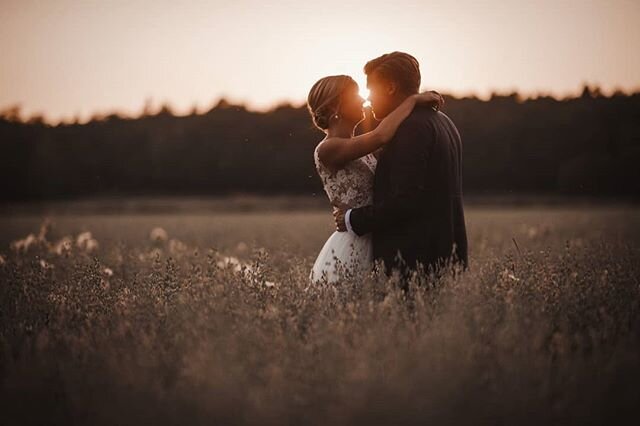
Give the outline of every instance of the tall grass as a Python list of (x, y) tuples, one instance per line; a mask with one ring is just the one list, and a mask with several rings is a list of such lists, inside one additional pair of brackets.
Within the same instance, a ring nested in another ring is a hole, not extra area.
[(561, 250), (519, 247), (518, 251), (498, 254), (475, 263), (466, 274), (434, 280), (422, 273), (413, 277), (408, 293), (398, 290), (397, 277), (372, 274), (364, 279), (346, 279), (340, 285), (308, 286), (309, 260), (293, 254), (273, 260), (265, 250), (250, 250), (245, 266), (223, 261), (220, 253), (163, 238), (137, 245), (119, 245), (99, 254), (71, 242), (59, 251), (43, 232), (25, 247), (6, 253), (0, 263), (0, 333), (3, 424), (430, 424), (618, 424), (637, 407), (640, 378), (640, 252), (631, 240), (569, 240)]

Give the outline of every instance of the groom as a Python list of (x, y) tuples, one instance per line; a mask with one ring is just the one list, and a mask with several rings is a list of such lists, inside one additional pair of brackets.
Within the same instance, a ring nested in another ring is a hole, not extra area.
[[(452, 121), (444, 114), (429, 108), (415, 108), (409, 117), (402, 123), (394, 137), (383, 149), (379, 156), (375, 175), (373, 205), (347, 210), (343, 207), (334, 207), (334, 216), (338, 231), (346, 231), (361, 235), (372, 233), (374, 260), (383, 261), (387, 272), (398, 268), (404, 275), (420, 263), (428, 270), (436, 272), (452, 261), (466, 269), (468, 263), (466, 229), (463, 209), (461, 163), (462, 148), (460, 135)], [(396, 108), (406, 97), (419, 92), (421, 78), (418, 61), (412, 56), (401, 52), (392, 52), (370, 61), (364, 66), (374, 118), (379, 121)]]

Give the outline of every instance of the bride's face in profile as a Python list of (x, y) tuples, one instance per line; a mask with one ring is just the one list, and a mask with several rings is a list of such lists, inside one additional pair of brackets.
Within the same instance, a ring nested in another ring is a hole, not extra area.
[(340, 113), (343, 119), (347, 120), (348, 122), (357, 123), (363, 120), (365, 117), (363, 106), (365, 100), (359, 95), (359, 88), (357, 84), (353, 84), (348, 87), (345, 90), (342, 94)]

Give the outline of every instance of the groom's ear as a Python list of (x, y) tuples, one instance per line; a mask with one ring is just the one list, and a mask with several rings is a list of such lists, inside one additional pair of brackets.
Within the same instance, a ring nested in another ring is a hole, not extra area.
[(391, 96), (396, 94), (398, 90), (398, 86), (396, 82), (390, 81), (388, 81), (387, 86), (387, 94)]

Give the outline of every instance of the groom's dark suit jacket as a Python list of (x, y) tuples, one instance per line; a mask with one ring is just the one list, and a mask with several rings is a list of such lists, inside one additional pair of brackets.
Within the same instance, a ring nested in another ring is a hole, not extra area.
[(414, 270), (418, 261), (427, 268), (440, 266), (441, 261), (453, 258), (467, 267), (467, 240), (463, 207), (461, 165), (462, 146), (460, 136), (453, 122), (444, 114), (425, 107), (417, 107), (400, 126), (394, 137), (385, 147), (379, 156), (374, 181), (374, 205), (353, 209), (350, 214), (350, 224), (355, 234), (362, 235), (372, 232), (374, 259), (384, 261), (387, 271), (393, 268), (402, 268), (397, 256), (399, 252), (406, 266)]

